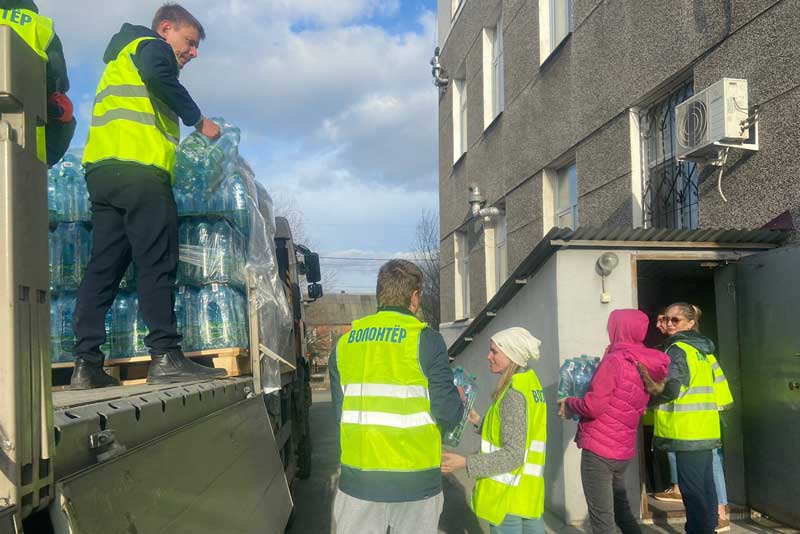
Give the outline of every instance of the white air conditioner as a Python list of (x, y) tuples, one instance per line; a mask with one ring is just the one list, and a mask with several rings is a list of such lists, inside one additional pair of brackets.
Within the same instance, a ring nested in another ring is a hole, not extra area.
[(748, 101), (748, 80), (724, 78), (676, 106), (676, 127), (677, 147), (676, 154), (678, 159), (715, 159), (721, 148), (732, 147), (757, 150), (757, 136), (749, 118)]

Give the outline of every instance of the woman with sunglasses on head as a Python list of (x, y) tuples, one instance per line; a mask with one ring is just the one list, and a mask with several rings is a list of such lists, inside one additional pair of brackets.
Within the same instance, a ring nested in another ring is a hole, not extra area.
[(668, 337), (664, 344), (665, 351), (670, 358), (669, 374), (664, 382), (655, 382), (643, 366), (639, 365), (639, 371), (655, 406), (654, 446), (660, 450), (675, 452), (678, 480), (687, 517), (686, 534), (713, 534), (718, 524), (717, 498), (713, 474), (712, 451), (722, 445), (718, 408), (732, 402), (727, 383), (714, 355), (715, 347), (711, 340), (698, 332), (700, 310), (696, 307), (681, 301), (666, 308), (665, 322)]
[[(441, 468), (443, 473), (450, 473), (465, 467), (469, 476), (477, 479), (472, 498), (472, 507), (476, 516), (489, 522), (491, 534), (546, 534), (542, 515), (544, 508), (544, 475), (546, 432), (546, 407), (543, 389), (535, 372), (529, 368), (529, 362), (538, 360), (540, 355), (540, 341), (523, 328), (514, 327), (499, 332), (491, 337), (488, 358), (490, 372), (501, 375), (482, 425), (480, 453), (466, 456), (444, 451)], [(473, 410), (469, 420), (476, 425), (480, 420), (480, 416)]]

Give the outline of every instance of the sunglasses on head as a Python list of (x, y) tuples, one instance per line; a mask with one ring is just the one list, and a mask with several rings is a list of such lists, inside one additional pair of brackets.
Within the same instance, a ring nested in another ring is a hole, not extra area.
[(664, 321), (667, 323), (675, 324), (676, 325), (686, 319), (682, 317), (664, 317)]

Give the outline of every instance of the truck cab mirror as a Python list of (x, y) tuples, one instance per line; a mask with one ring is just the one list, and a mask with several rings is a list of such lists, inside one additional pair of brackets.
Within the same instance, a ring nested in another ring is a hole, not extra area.
[(305, 274), (307, 280), (311, 285), (321, 281), (321, 272), (319, 259), (319, 255), (316, 253), (308, 253), (304, 254)]
[(309, 299), (315, 300), (321, 298), (323, 295), (323, 290), (322, 285), (317, 283), (313, 283), (308, 286), (308, 295)]

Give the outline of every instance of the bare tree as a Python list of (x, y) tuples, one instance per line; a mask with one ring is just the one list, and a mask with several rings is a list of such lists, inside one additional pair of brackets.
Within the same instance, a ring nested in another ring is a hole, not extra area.
[(415, 241), (413, 245), (417, 264), (423, 272), (424, 278), (422, 296), (423, 317), (433, 328), (438, 329), (440, 318), (440, 239), (438, 214), (425, 209), (421, 214), (416, 227)]
[[(295, 197), (286, 189), (276, 189), (274, 193), (271, 192), (274, 212), (276, 217), (282, 217), (286, 218), (289, 224), (294, 242), (303, 245), (316, 252), (315, 247), (307, 229), (305, 214), (298, 204)], [(322, 282), (326, 292), (330, 292), (337, 287), (339, 279), (339, 274), (337, 269), (329, 265), (321, 266)]]

